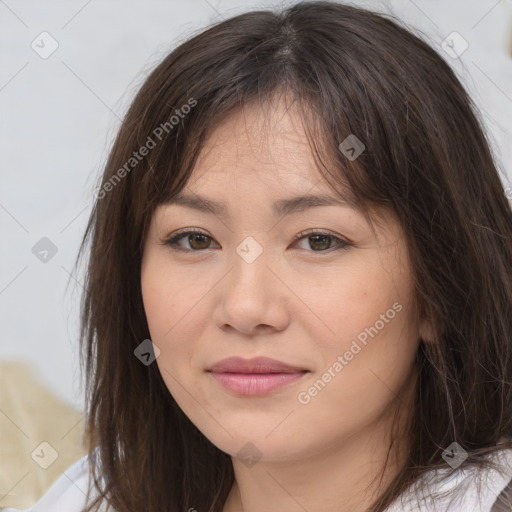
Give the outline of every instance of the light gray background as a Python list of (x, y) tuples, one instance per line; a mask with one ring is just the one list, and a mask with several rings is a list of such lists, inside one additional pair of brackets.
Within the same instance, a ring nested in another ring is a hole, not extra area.
[[(0, 347), (0, 360), (21, 359), (31, 364), (51, 390), (72, 406), (83, 409), (78, 367), (78, 307), (83, 275), (73, 275), (67, 293), (66, 287), (92, 204), (94, 190), (120, 120), (141, 81), (164, 55), (183, 40), (210, 23), (252, 9), (276, 6), (284, 3), (227, 0), (153, 1), (132, 0), (0, 1), (0, 36), (2, 45), (0, 72), (0, 107), (2, 112), (0, 218), (2, 241), (0, 268), (0, 299), (2, 335)], [(455, 30), (470, 44), (458, 60), (444, 54), (467, 86), (481, 110), (485, 125), (491, 137), (505, 187), (510, 187), (512, 180), (512, 0), (397, 0), (386, 2), (357, 1), (353, 4), (384, 11), (389, 10), (425, 33), (431, 44), (443, 53), (441, 42)], [(32, 252), (32, 247), (43, 237), (48, 237), (58, 248), (56, 255), (43, 264)], [(45, 30), (58, 42), (58, 49), (45, 60), (31, 48), (32, 41), (42, 46), (39, 36)]]

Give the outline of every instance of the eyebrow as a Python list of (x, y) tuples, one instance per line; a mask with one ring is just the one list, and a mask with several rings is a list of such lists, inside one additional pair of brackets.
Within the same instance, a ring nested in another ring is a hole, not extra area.
[[(308, 194), (279, 200), (272, 203), (272, 210), (275, 216), (284, 216), (304, 211), (310, 208), (322, 206), (334, 206), (351, 207), (348, 201), (327, 195), (311, 195)], [(197, 210), (206, 213), (212, 213), (221, 217), (225, 217), (229, 216), (226, 203), (215, 201), (196, 194), (191, 195), (181, 192), (164, 204), (171, 205), (175, 204)]]

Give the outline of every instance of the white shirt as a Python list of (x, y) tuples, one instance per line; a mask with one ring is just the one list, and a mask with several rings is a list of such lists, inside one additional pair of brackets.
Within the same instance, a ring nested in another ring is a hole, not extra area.
[[(26, 512), (81, 512), (86, 504), (86, 496), (89, 483), (89, 478), (88, 455), (86, 455), (74, 463), (57, 479), (43, 496), (33, 505), (27, 509), (23, 509)], [(1, 512), (18, 512), (22, 509), (13, 508), (0, 508)], [(105, 510), (102, 505), (101, 512)]]
[[(483, 474), (480, 495), (477, 490), (475, 476), (472, 472), (459, 470), (451, 478), (440, 485), (436, 484), (431, 484), (430, 490), (427, 494), (428, 503), (422, 510), (426, 512), (490, 512), (497, 497), (506, 486), (512, 478), (512, 449), (499, 451), (494, 457), (504, 468), (503, 474), (490, 470)], [(68, 468), (41, 498), (38, 502), (23, 512), (80, 512), (86, 504), (86, 495), (89, 482), (88, 463), (87, 454)], [(385, 512), (417, 512), (419, 508), (416, 501), (418, 496), (415, 491), (404, 492)], [(4, 508), (1, 512), (19, 512), (20, 509)], [(423, 482), (432, 472), (426, 474), (421, 482), (417, 482), (413, 488)], [(435, 496), (449, 490), (448, 496)], [(107, 510), (106, 505), (101, 508), (102, 512)]]

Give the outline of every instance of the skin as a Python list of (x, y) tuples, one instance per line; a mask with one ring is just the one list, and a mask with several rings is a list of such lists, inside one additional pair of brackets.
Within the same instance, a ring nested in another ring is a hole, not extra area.
[[(416, 373), (412, 365), (422, 330), (412, 299), (413, 284), (406, 242), (394, 216), (384, 216), (374, 232), (359, 211), (345, 205), (320, 206), (279, 218), (270, 210), (273, 201), (307, 193), (335, 195), (317, 170), (296, 110), (279, 103), (266, 110), (250, 103), (219, 123), (201, 153), (185, 191), (227, 203), (229, 217), (222, 217), (173, 204), (159, 206), (153, 216), (144, 249), (141, 280), (143, 300), (152, 341), (161, 351), (156, 363), (171, 394), (188, 417), (215, 446), (231, 455), (236, 479), (223, 512), (298, 511), (364, 511), (383, 489), (371, 481), (381, 475), (390, 441), (392, 413), (397, 409), (400, 429), (392, 432), (402, 437), (410, 415)], [(214, 363), (228, 356), (267, 356), (310, 370), (301, 379), (265, 396), (237, 396), (225, 389), (206, 371)], [(349, 349), (353, 341), (398, 302), (402, 309), (353, 357), (306, 405), (298, 400), (299, 393), (306, 391)], [(183, 238), (177, 243), (190, 252), (174, 251), (162, 242), (182, 228), (198, 228), (211, 240)], [(297, 242), (295, 236), (306, 229), (328, 230), (352, 245), (337, 250), (336, 240), (315, 242), (310, 233)], [(250, 264), (235, 250), (250, 235), (264, 251)], [(399, 468), (408, 445), (402, 438), (400, 454), (388, 461), (381, 485), (386, 486)], [(255, 465), (246, 464), (237, 453), (249, 441), (253, 446)]]

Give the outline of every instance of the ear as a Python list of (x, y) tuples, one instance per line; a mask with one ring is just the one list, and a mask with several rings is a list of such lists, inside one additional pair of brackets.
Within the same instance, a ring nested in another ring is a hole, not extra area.
[(425, 319), (421, 321), (419, 332), (419, 338), (423, 340), (426, 343), (435, 343), (439, 336), (439, 334), (434, 326), (432, 320)]

